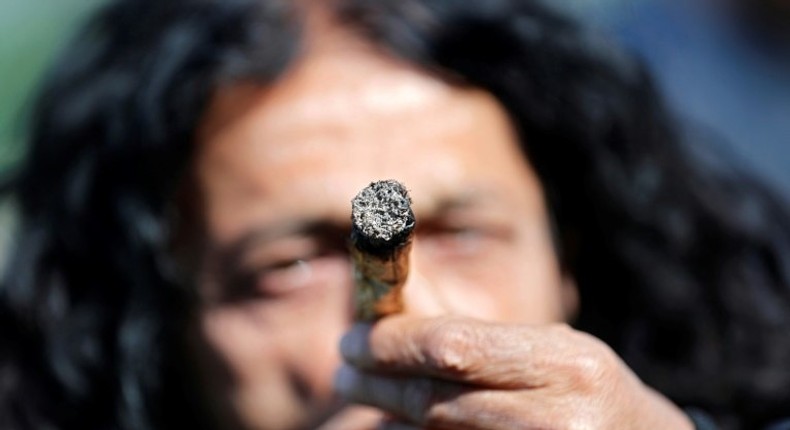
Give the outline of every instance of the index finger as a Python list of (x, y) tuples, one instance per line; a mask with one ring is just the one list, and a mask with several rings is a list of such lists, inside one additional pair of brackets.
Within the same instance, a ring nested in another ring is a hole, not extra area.
[(425, 375), (455, 381), (500, 388), (536, 388), (546, 385), (548, 372), (566, 360), (576, 360), (574, 348), (566, 342), (560, 332), (571, 329), (541, 328), (491, 323), (457, 317), (448, 317), (421, 319), (405, 316), (387, 317), (375, 324), (361, 324), (354, 326), (341, 342), (341, 353), (349, 363), (367, 370)]

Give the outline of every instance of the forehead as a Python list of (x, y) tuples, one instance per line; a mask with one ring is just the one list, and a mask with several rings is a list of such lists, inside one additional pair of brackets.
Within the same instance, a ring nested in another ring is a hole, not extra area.
[[(225, 149), (251, 144), (266, 152), (259, 160), (274, 168), (312, 158), (322, 158), (324, 151), (341, 151), (360, 158), (367, 152), (378, 151), (387, 146), (398, 146), (392, 141), (425, 136), (429, 133), (438, 133), (461, 126), (477, 114), (466, 101), (471, 96), (408, 66), (376, 55), (340, 50), (311, 56), (306, 60), (298, 63), (268, 89), (239, 85), (219, 91), (200, 132), (202, 142), (222, 141)], [(397, 132), (375, 135), (378, 131), (389, 129), (395, 123), (401, 126)], [(406, 124), (414, 125), (404, 130)]]
[(419, 186), (420, 192), (414, 193), (415, 209), (439, 200), (442, 195), (458, 191), (459, 187), (484, 187), (526, 164), (518, 150), (511, 126), (498, 103), (483, 91), (452, 86), (418, 69), (375, 52), (360, 44), (345, 42), (325, 46), (306, 55), (296, 63), (276, 82), (268, 87), (239, 84), (219, 91), (209, 109), (199, 133), (198, 170), (203, 183), (207, 184), (211, 207), (235, 208), (239, 218), (242, 212), (255, 219), (313, 212), (315, 216), (335, 216), (327, 201), (337, 202), (344, 210), (358, 190), (374, 180), (396, 178), (411, 188)]

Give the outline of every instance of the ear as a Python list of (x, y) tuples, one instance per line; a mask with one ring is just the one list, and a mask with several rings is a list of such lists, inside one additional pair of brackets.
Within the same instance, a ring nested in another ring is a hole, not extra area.
[(580, 299), (577, 285), (574, 277), (567, 272), (562, 274), (561, 289), (561, 302), (564, 320), (569, 323), (573, 322), (576, 318), (578, 316), (580, 304)]

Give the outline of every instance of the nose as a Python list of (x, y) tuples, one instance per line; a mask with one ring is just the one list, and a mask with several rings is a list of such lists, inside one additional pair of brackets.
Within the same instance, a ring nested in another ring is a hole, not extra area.
[(438, 281), (426, 275), (430, 272), (428, 264), (430, 264), (420, 252), (420, 247), (416, 238), (411, 251), (409, 274), (406, 282), (401, 293), (404, 305), (404, 313), (416, 316), (424, 316), (426, 317), (443, 315), (449, 313), (450, 309), (447, 302), (441, 294), (442, 290), (440, 285), (436, 285)]

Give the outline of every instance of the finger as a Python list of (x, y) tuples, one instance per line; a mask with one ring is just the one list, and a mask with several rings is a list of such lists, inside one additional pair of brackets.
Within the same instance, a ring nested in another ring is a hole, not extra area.
[(355, 325), (341, 341), (341, 352), (346, 360), (358, 367), (371, 370), (431, 376), (464, 383), (499, 388), (536, 388), (546, 385), (550, 382), (548, 378), (558, 367), (572, 366), (587, 360), (584, 340), (573, 334), (571, 329), (560, 327), (537, 327), (496, 324), (454, 317), (446, 317), (430, 319), (417, 319), (405, 317), (390, 317), (372, 325)]
[(521, 399), (529, 397), (520, 392), (485, 390), (477, 390), (461, 385), (429, 378), (410, 378), (375, 374), (360, 372), (349, 366), (343, 366), (336, 375), (335, 389), (343, 396), (354, 402), (377, 407), (419, 428), (484, 430), (512, 429), (516, 423), (523, 426), (529, 417), (523, 413), (526, 406)]
[(377, 430), (423, 430), (418, 427), (402, 421), (391, 420), (387, 421), (381, 423), (377, 428)]
[(380, 408), (396, 416), (406, 418), (412, 422), (424, 423), (428, 414), (428, 410), (457, 396), (464, 391), (461, 387), (454, 384), (431, 380), (430, 378), (414, 378), (392, 377), (360, 372), (349, 366), (342, 366), (335, 375), (335, 388), (338, 393), (351, 401)]

